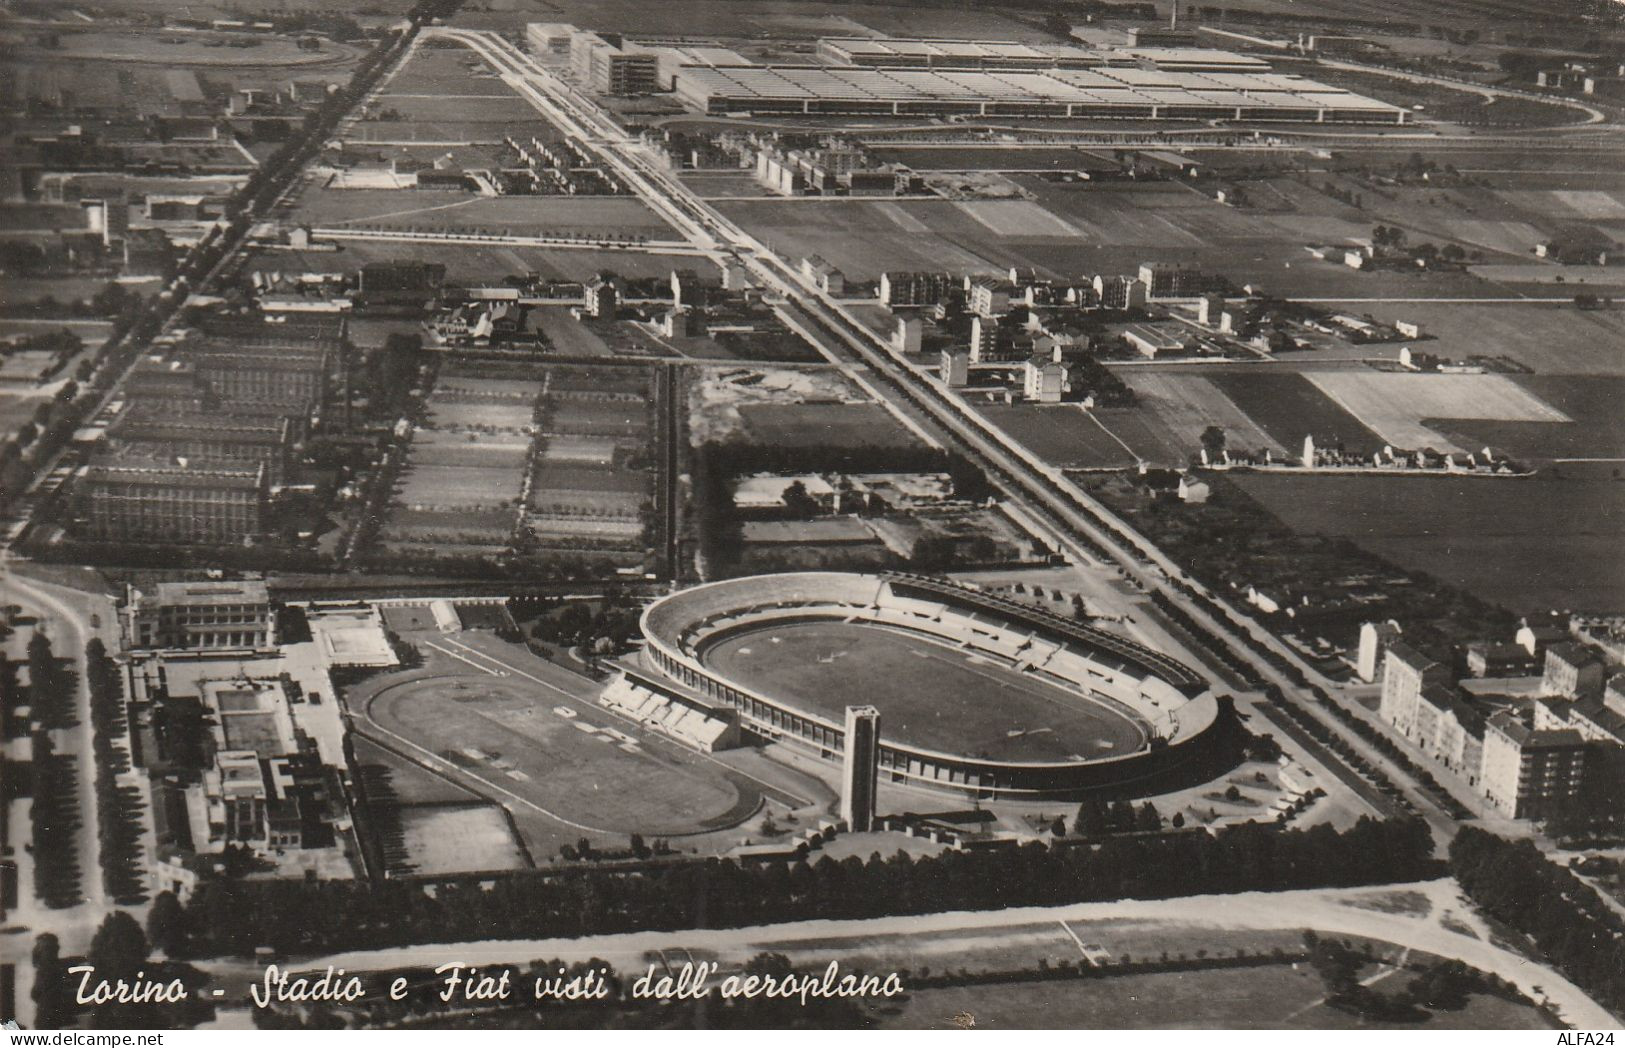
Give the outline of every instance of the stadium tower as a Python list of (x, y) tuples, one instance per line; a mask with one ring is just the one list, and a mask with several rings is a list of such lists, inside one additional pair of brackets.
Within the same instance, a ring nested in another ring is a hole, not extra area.
[(873, 706), (847, 706), (845, 718), (845, 744), (842, 783), (841, 815), (851, 832), (865, 832), (872, 829), (875, 813), (879, 763), (879, 710)]

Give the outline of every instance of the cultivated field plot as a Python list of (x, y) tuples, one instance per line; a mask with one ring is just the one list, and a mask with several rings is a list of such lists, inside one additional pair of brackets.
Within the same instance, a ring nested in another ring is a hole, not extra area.
[(1155, 372), (1140, 368), (1123, 368), (1118, 373), (1136, 394), (1141, 408), (1151, 412), (1150, 426), (1167, 429), (1169, 441), (1191, 455), (1201, 447), (1201, 434), (1214, 425), (1223, 430), (1229, 446), (1250, 451), (1268, 449), (1278, 457), (1285, 449), (1236, 406), (1230, 398), (1205, 376), (1186, 372)]
[(1625, 376), (1521, 375), (1512, 377), (1519, 386), (1573, 420), (1567, 423), (1533, 422), (1497, 422), (1467, 419), (1429, 419), (1428, 426), (1451, 437), (1457, 443), (1475, 449), (1485, 445), (1525, 462), (1566, 458), (1625, 459), (1625, 452)]
[(396, 480), (389, 515), (379, 537), (386, 544), (415, 543), (439, 545), (450, 543), (473, 547), (507, 545), (514, 529), (530, 451), (534, 406), (543, 389), (542, 382), (490, 378), (447, 368), (439, 377), (427, 403), (424, 423), (414, 431), (405, 464)]
[(1625, 317), (1610, 311), (1581, 311), (1568, 304), (1466, 304), (1419, 302), (1402, 304), (1351, 304), (1387, 323), (1404, 320), (1421, 324), (1429, 338), (1414, 348), (1457, 361), (1475, 355), (1507, 356), (1540, 374), (1576, 374), (1625, 375)]
[(542, 443), (539, 457), (543, 462), (598, 465), (610, 465), (616, 457), (617, 443), (609, 438), (564, 434), (550, 434)]
[(1505, 376), (1492, 374), (1474, 375), (1410, 374), (1356, 371), (1304, 372), (1309, 381), (1395, 448), (1414, 449), (1431, 447), (1438, 451), (1457, 452), (1470, 450), (1453, 445), (1445, 437), (1423, 423), (1424, 419), (1479, 419), (1495, 421), (1557, 423), (1572, 421)]
[(1016, 238), (1081, 237), (1084, 233), (1039, 205), (1027, 200), (979, 200), (955, 203), (958, 209), (1000, 237)]
[[(885, 270), (947, 270), (957, 273), (995, 274), (1013, 264), (1026, 264), (1015, 256), (999, 250), (993, 233), (947, 201), (876, 202), (834, 199), (788, 205), (778, 201), (729, 200), (717, 205), (725, 214), (768, 243), (783, 257), (795, 259), (818, 254), (854, 279), (875, 279)], [(987, 251), (962, 246), (948, 229), (950, 223), (965, 227), (969, 239), (989, 242)]]
[(583, 399), (571, 396), (550, 396), (542, 416), (543, 432), (593, 436), (605, 436), (628, 440), (644, 437), (648, 430), (648, 403), (646, 399)]
[(907, 446), (919, 443), (918, 439), (901, 425), (879, 404), (807, 403), (803, 404), (741, 404), (738, 409), (745, 433), (751, 441), (768, 445), (857, 447), (866, 445)]
[[(881, 708), (883, 736), (889, 740), (948, 753), (1016, 761), (1074, 760), (1132, 753), (1146, 743), (1145, 730), (1130, 714), (1020, 673), (1004, 665), (919, 635), (840, 621), (775, 624), (726, 636), (702, 652), (700, 658), (724, 677), (831, 720), (839, 720), (853, 696), (861, 696)], [(889, 688), (875, 689), (876, 681), (889, 682)]]
[[(548, 368), (548, 388), (539, 408), (539, 450), (531, 484), (525, 524), (543, 545), (629, 548), (637, 545), (644, 532), (644, 509), (653, 493), (657, 457), (649, 452), (655, 419), (651, 411), (653, 374), (645, 368), (558, 366)], [(642, 469), (626, 469), (623, 464), (636, 453), (652, 464)]]
[(1602, 608), (1614, 606), (1625, 584), (1625, 560), (1618, 556), (1619, 536), (1625, 525), (1625, 485), (1613, 479), (1607, 467), (1587, 472), (1565, 464), (1560, 472), (1507, 480), (1476, 478), (1235, 473), (1230, 478), (1295, 531), (1345, 537), (1407, 569), (1427, 573), (1517, 613), (1554, 608)]
[(582, 715), (566, 718), (556, 712), (561, 693), (523, 678), (460, 674), (444, 659), (442, 675), (388, 686), (368, 702), (368, 714), (377, 724), (457, 767), (483, 791), (497, 787), (552, 816), (596, 833), (666, 835), (693, 832), (737, 821), (737, 809), (755, 803), (718, 772), (698, 765), (683, 765), (609, 732), (599, 718)]
[(430, 96), (504, 94), (517, 97), (473, 51), (460, 46), (420, 46), (387, 83), (386, 90), (391, 95), (417, 94)]
[(404, 227), (425, 230), (490, 229), (505, 230), (517, 236), (562, 233), (618, 238), (643, 236), (656, 238), (673, 235), (670, 227), (634, 197), (511, 196), (490, 198), (470, 193), (421, 189), (349, 189), (313, 188), (306, 191), (299, 201), (298, 218), (315, 226)]
[(417, 93), (400, 93), (391, 84), (391, 90), (376, 97), (373, 108), (377, 112), (392, 112), (404, 121), (459, 122), (471, 124), (509, 124), (529, 122), (538, 120), (538, 111), (499, 81), (483, 85), (469, 85), (484, 87), (483, 94), (465, 93), (447, 96)]
[(1516, 208), (1545, 214), (1562, 221), (1625, 220), (1625, 189), (1502, 189), (1496, 195)]
[(474, 804), (449, 806), (415, 806), (400, 811), (401, 845), (406, 857), (404, 870), (392, 867), (392, 872), (431, 875), (522, 869), (527, 866), (522, 850), (501, 810), (493, 804)]
[(1019, 443), (1050, 465), (1066, 469), (1117, 469), (1137, 464), (1137, 456), (1079, 405), (991, 404), (973, 404), (973, 408)]
[(1256, 368), (1243, 370), (1209, 372), (1209, 377), (1238, 408), (1279, 444), (1294, 454), (1302, 447), (1304, 437), (1313, 435), (1318, 445), (1327, 446), (1340, 441), (1347, 450), (1368, 454), (1378, 451), (1386, 442), (1301, 374)]

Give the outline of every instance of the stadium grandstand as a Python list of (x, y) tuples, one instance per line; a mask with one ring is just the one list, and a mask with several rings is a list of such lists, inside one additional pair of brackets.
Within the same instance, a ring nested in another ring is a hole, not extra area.
[(882, 710), (881, 774), (884, 781), (949, 790), (977, 797), (1062, 797), (1149, 781), (1213, 753), (1221, 709), (1207, 682), (1190, 667), (1124, 637), (1020, 603), (924, 575), (809, 572), (726, 580), (693, 587), (650, 604), (640, 623), (646, 643), (639, 661), (606, 687), (606, 705), (638, 704), (634, 715), (665, 720), (659, 700), (736, 713), (738, 728), (838, 763), (844, 749), (843, 707), (853, 702), (870, 702)]

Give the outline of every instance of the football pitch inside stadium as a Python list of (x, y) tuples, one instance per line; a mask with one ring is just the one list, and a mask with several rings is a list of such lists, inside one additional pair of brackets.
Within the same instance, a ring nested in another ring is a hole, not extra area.
[(875, 625), (840, 622), (779, 623), (726, 636), (704, 650), (703, 661), (723, 677), (805, 711), (841, 723), (846, 705), (872, 704), (881, 711), (882, 736), (889, 741), (955, 755), (1011, 761), (1063, 761), (1127, 755), (1145, 746), (1146, 728), (1130, 713), (1046, 680), (924, 636)]

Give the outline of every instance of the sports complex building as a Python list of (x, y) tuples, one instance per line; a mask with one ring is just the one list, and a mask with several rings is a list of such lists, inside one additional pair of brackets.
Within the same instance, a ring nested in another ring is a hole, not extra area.
[(1308, 79), (1275, 73), (1192, 72), (1139, 67), (1051, 68), (1024, 72), (817, 66), (752, 66), (744, 67), (682, 67), (672, 79), (676, 95), (686, 106), (710, 115), (763, 114), (938, 116), (952, 115), (1075, 118), (1268, 120), (1272, 121), (1405, 123), (1406, 112), (1401, 108)]
[(1206, 680), (1180, 662), (1120, 636), (1010, 600), (923, 575), (808, 572), (723, 580), (682, 591), (650, 604), (640, 620), (646, 644), (637, 664), (606, 687), (605, 704), (655, 711), (661, 720), (715, 733), (727, 724), (770, 741), (785, 742), (835, 764), (843, 759), (845, 707), (867, 703), (881, 712), (880, 781), (928, 787), (984, 798), (1051, 798), (1146, 782), (1214, 755), (1222, 744), (1220, 705)]

